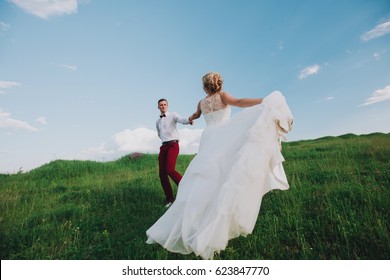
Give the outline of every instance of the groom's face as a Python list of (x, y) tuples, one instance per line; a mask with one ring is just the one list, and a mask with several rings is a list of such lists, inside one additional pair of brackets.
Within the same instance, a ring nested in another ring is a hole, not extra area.
[(168, 103), (165, 101), (161, 101), (158, 103), (158, 107), (160, 111), (162, 114), (167, 112), (168, 108)]

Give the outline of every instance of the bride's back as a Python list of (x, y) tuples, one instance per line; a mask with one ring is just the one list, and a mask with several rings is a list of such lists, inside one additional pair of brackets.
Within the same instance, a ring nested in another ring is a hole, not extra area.
[(224, 104), (221, 98), (221, 94), (224, 94), (222, 93), (216, 93), (212, 95), (210, 95), (201, 100), (201, 109), (203, 114), (206, 114), (221, 110), (226, 108), (228, 106)]
[(230, 111), (230, 106), (228, 106), (222, 102), (221, 95), (222, 93), (215, 93), (215, 94), (208, 96), (205, 98), (201, 100), (201, 109), (205, 119), (206, 123), (208, 126), (212, 125), (216, 125), (225, 121), (229, 119), (231, 110)]

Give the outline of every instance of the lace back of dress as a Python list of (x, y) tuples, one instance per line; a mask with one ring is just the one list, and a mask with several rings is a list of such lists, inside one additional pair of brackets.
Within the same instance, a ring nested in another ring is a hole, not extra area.
[(219, 93), (203, 99), (201, 102), (201, 109), (205, 119), (207, 126), (213, 126), (218, 125), (229, 119), (231, 110), (230, 111), (230, 106), (226, 106), (223, 102), (222, 103), (221, 96)]
[(227, 107), (224, 105), (221, 99), (221, 95), (218, 93), (215, 94), (209, 97), (203, 99), (201, 103), (201, 107), (203, 114), (206, 114), (221, 110)]

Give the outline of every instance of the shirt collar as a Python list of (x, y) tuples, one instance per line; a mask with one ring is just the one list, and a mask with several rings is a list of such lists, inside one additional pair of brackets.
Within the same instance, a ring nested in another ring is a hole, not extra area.
[(161, 114), (159, 115), (160, 119), (161, 119), (164, 114), (165, 116), (166, 118), (169, 114), (168, 111), (163, 114)]

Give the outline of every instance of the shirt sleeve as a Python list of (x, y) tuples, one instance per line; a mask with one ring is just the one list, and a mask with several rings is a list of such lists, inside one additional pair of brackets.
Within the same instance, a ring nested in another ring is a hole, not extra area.
[(159, 126), (159, 120), (157, 120), (156, 123), (156, 128), (158, 137), (161, 138)]
[(184, 125), (190, 124), (190, 122), (188, 118), (182, 118), (178, 113), (174, 113), (174, 118), (177, 123), (180, 123)]

